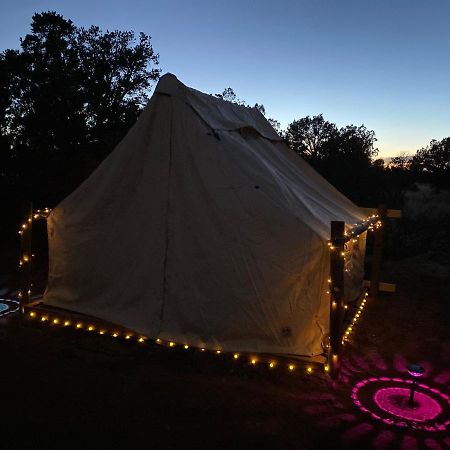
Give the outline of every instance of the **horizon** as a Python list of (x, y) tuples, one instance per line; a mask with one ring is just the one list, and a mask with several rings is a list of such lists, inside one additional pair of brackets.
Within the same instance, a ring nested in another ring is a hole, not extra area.
[(162, 73), (172, 72), (185, 84), (206, 93), (218, 93), (229, 87), (248, 104), (263, 103), (267, 116), (280, 121), (282, 130), (295, 119), (320, 114), (339, 127), (351, 124), (364, 125), (376, 133), (379, 158), (389, 158), (402, 153), (413, 154), (433, 140), (449, 136), (450, 61), (442, 56), (450, 51), (450, 29), (446, 25), (450, 4), (440, 0), (430, 5), (402, 0), (393, 5), (384, 0), (374, 5), (361, 5), (353, 0), (341, 4), (332, 0), (314, 3), (285, 1), (278, 5), (262, 0), (256, 9), (249, 3), (240, 4), (234, 0), (222, 5), (199, 1), (190, 4), (174, 1), (157, 4), (149, 4), (136, 0), (128, 3), (126, 8), (116, 0), (91, 2), (81, 1), (76, 4), (61, 4), (55, 0), (14, 2), (6, 0), (0, 22), (1, 51), (9, 48), (20, 49), (20, 38), (29, 33), (32, 15), (36, 12), (53, 10), (80, 26), (98, 25), (103, 31), (118, 29), (150, 34), (154, 50), (159, 54)]

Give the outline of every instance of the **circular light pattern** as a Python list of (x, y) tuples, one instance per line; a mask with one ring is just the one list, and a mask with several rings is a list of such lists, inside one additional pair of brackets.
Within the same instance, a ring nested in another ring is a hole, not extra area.
[(438, 431), (445, 431), (450, 424), (449, 414), (450, 410), (450, 397), (439, 390), (422, 383), (417, 383), (414, 398), (414, 402), (411, 407), (408, 402), (411, 388), (413, 382), (409, 379), (382, 377), (372, 377), (359, 382), (354, 386), (351, 396), (354, 403), (362, 411), (368, 414), (373, 418), (381, 421), (385, 424), (437, 432)]
[(10, 299), (2, 299), (1, 297), (0, 302), (0, 317), (3, 317), (16, 312), (19, 310), (19, 301)]
[(433, 419), (443, 411), (438, 402), (428, 395), (421, 392), (416, 392), (414, 396), (414, 403), (411, 408), (408, 403), (409, 401), (410, 389), (406, 388), (390, 387), (380, 389), (375, 393), (374, 398), (375, 403), (382, 409), (387, 412), (394, 415), (408, 420), (422, 422)]

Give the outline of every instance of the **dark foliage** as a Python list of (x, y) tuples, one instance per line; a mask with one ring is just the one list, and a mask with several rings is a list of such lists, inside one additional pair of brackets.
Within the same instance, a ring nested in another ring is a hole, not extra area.
[(73, 22), (52, 11), (33, 15), (30, 34), (21, 39), (21, 50), (7, 50), (0, 54), (0, 165), (2, 169), (0, 174), (1, 192), (18, 201), (25, 199), (33, 199), (37, 205), (54, 205), (81, 183), (110, 152), (135, 121), (147, 99), (149, 87), (159, 78), (158, 56), (153, 50), (149, 36), (141, 33), (137, 39), (131, 31), (112, 31), (102, 32), (96, 25), (87, 29), (76, 27)]

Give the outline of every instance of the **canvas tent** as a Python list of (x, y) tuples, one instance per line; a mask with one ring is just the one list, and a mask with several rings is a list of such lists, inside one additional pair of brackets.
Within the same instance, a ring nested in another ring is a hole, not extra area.
[[(329, 297), (327, 293), (330, 255), (327, 244), (331, 220), (342, 220), (351, 225), (364, 217), (358, 208), (290, 150), (258, 110), (229, 103), (187, 87), (170, 74), (161, 78), (148, 105), (124, 139), (84, 183), (55, 208), (48, 219), (49, 255), (49, 278), (44, 303), (100, 318), (149, 336), (211, 349), (310, 356), (322, 353), (322, 342), (329, 329)], [(361, 260), (365, 244), (361, 239), (352, 251), (353, 270), (346, 280), (346, 294), (352, 297), (362, 286)]]

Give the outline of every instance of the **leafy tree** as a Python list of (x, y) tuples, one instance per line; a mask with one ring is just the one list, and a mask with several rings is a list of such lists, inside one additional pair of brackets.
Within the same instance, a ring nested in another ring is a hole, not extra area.
[(321, 114), (313, 117), (308, 116), (292, 122), (285, 131), (285, 139), (289, 147), (306, 160), (311, 161), (319, 161), (329, 156), (330, 152), (328, 148), (331, 142), (335, 142), (338, 136), (338, 130), (336, 125), (325, 120)]
[(450, 136), (439, 141), (433, 139), (429, 145), (423, 148), (419, 149), (412, 159), (411, 164), (411, 170), (423, 176), (422, 177), (426, 180), (442, 185), (449, 186), (450, 184)]
[(21, 50), (6, 50), (0, 54), (0, 159), (3, 169), (0, 175), (3, 191), (12, 193), (16, 199), (34, 199), (39, 203), (54, 204), (74, 189), (98, 165), (120, 140), (134, 122), (147, 100), (149, 89), (159, 76), (158, 54), (154, 52), (149, 36), (141, 33), (137, 39), (132, 31), (102, 31), (94, 25), (87, 29), (79, 27), (53, 11), (33, 15), (30, 34), (21, 39)]
[(374, 145), (376, 141), (375, 133), (364, 126), (349, 125), (338, 129), (336, 125), (326, 120), (320, 115), (314, 116), (307, 116), (291, 123), (285, 133), (285, 139), (290, 148), (306, 160), (320, 173), (338, 189), (358, 203), (366, 203), (373, 184), (373, 177), (372, 162), (378, 151)]
[(389, 169), (405, 170), (409, 170), (411, 165), (412, 160), (411, 156), (404, 152), (392, 158), (388, 165)]

